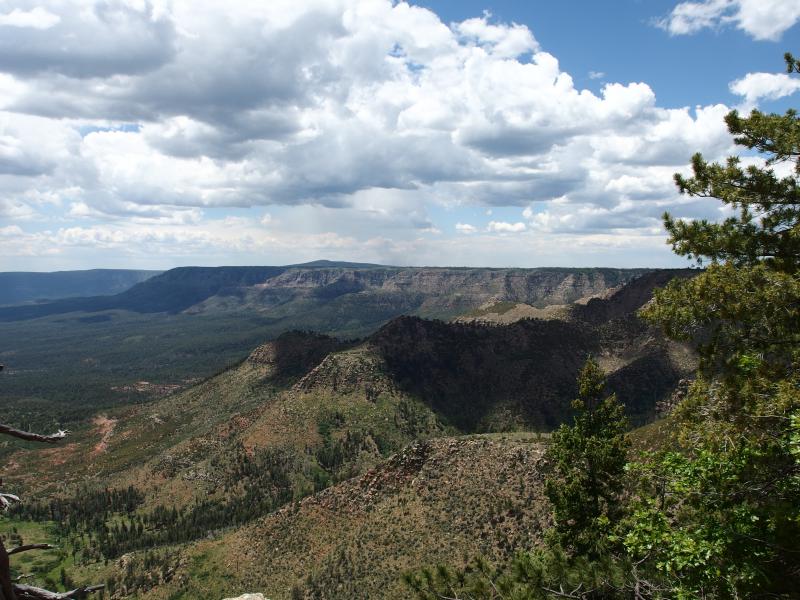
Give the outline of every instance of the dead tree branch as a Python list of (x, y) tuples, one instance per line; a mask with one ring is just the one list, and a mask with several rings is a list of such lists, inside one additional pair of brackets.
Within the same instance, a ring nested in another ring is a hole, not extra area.
[(22, 545), (8, 550), (7, 552), (9, 556), (23, 552), (34, 550), (45, 550), (54, 549), (57, 547), (50, 544), (43, 543), (39, 544), (34, 544)]
[[(9, 557), (12, 555), (32, 550), (53, 549), (51, 544), (33, 544), (23, 545), (7, 550), (1, 538), (0, 540), (0, 600), (79, 600), (94, 592), (104, 589), (104, 585), (82, 587), (66, 592), (53, 592), (44, 589), (18, 583), (21, 578), (12, 578)], [(0, 423), (0, 433), (16, 438), (28, 441), (48, 443), (56, 443), (65, 438), (69, 433), (64, 430), (60, 430), (54, 434), (44, 435), (23, 431)], [(20, 502), (19, 496), (0, 492), (0, 512), (7, 510), (13, 502)], [(0, 372), (4, 366), (0, 365)]]
[[(0, 492), (0, 511), (4, 511), (8, 509), (12, 502), (20, 502), (19, 496), (14, 495)], [(1, 479), (0, 483), (2, 483)]]
[(60, 593), (21, 584), (15, 584), (13, 585), (17, 600), (67, 600), (74, 599), (79, 600), (85, 598), (89, 594), (96, 592), (104, 588), (104, 585), (91, 586), (78, 588), (67, 592)]
[(27, 432), (19, 430), (4, 424), (0, 423), (0, 434), (5, 434), (20, 439), (31, 441), (49, 443), (56, 443), (62, 440), (68, 435), (68, 431), (62, 430), (50, 435), (45, 435)]

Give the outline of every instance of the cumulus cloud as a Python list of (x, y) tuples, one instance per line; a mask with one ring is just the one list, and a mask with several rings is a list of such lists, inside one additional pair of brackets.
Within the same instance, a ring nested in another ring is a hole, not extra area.
[(499, 221), (490, 221), (487, 226), (487, 231), (499, 233), (518, 233), (526, 230), (526, 225), (521, 222), (511, 223)]
[(60, 22), (61, 18), (41, 7), (38, 6), (28, 11), (17, 8), (6, 14), (0, 13), (0, 26), (23, 27), (38, 29), (48, 29)]
[(0, 250), (7, 255), (37, 256), (69, 252), (73, 249), (104, 250), (120, 253), (126, 256), (145, 257), (149, 255), (174, 256), (203, 256), (216, 262), (215, 257), (227, 252), (243, 257), (277, 251), (288, 254), (288, 250), (300, 246), (306, 251), (318, 252), (322, 255), (343, 250), (353, 251), (359, 243), (355, 238), (329, 233), (299, 235), (280, 232), (267, 232), (255, 222), (249, 219), (220, 219), (207, 222), (203, 227), (168, 226), (156, 228), (130, 223), (106, 225), (62, 227), (55, 230), (31, 231), (15, 226), (0, 227)]
[(103, 2), (80, 0), (73, 3), (52, 2), (33, 7), (27, 1), (3, 3), (21, 5), (4, 15), (0, 15), (0, 71), (28, 76), (45, 74), (83, 79), (142, 73), (166, 64), (173, 53), (173, 43), (176, 34), (172, 21), (165, 12), (157, 10), (148, 1), (114, 0)]
[(791, 95), (800, 90), (800, 80), (792, 77), (785, 73), (748, 73), (743, 78), (733, 81), (730, 85), (730, 90), (734, 93), (744, 97), (745, 104), (749, 106), (756, 105), (760, 99), (774, 100)]
[(478, 229), (476, 227), (470, 224), (460, 223), (460, 222), (455, 225), (455, 229), (460, 232), (466, 234), (475, 233)]
[(495, 25), (489, 23), (491, 13), (485, 12), (483, 18), (471, 18), (457, 24), (455, 30), (469, 43), (474, 43), (493, 55), (503, 57), (516, 57), (528, 52), (532, 52), (538, 49), (539, 45), (530, 31), (526, 26), (514, 24), (510, 25)]
[(682, 35), (693, 34), (707, 28), (713, 29), (732, 25), (758, 40), (779, 40), (782, 34), (800, 20), (800, 4), (795, 0), (704, 0), (697, 2), (682, 2), (675, 6), (669, 15), (656, 23), (673, 35)]
[[(458, 222), (454, 232), (490, 238), (535, 228), (577, 233), (597, 231), (606, 224), (630, 228), (651, 223), (652, 214), (677, 201), (670, 177), (698, 149), (711, 158), (723, 156), (732, 146), (722, 119), (727, 106), (662, 109), (647, 82), (607, 82), (596, 92), (580, 88), (526, 26), (496, 21), (489, 14), (448, 25), (429, 9), (389, 0), (244, 1), (224, 5), (211, 0), (119, 0), (78, 2), (7, 0), (0, 10), (0, 218), (13, 219), (48, 215), (50, 230), (73, 233), (26, 238), (25, 250), (79, 239), (100, 245), (124, 238), (140, 244), (175, 244), (224, 239), (214, 219), (223, 211), (253, 211), (259, 215), (245, 228), (252, 239), (279, 245), (278, 223), (286, 235), (332, 235), (332, 239), (357, 240), (391, 258), (397, 249), (443, 229), (453, 235), (453, 221), (439, 222), (440, 208), (526, 206), (539, 202), (540, 221), (490, 221), (488, 228)], [(566, 220), (572, 206), (582, 207), (581, 219)], [(182, 227), (196, 237), (183, 240), (176, 231)]]

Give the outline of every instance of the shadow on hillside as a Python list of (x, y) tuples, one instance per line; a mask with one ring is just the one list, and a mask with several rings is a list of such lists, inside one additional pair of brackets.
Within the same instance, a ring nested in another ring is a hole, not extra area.
[(615, 356), (622, 366), (608, 376), (608, 392), (615, 393), (624, 404), (633, 424), (641, 424), (654, 418), (656, 404), (670, 394), (687, 373), (672, 364), (664, 337), (636, 316), (636, 311), (651, 299), (654, 288), (661, 287), (675, 277), (688, 277), (698, 272), (684, 269), (651, 273), (634, 280), (609, 298), (592, 300), (585, 306), (574, 306), (570, 320), (523, 320), (506, 326), (488, 326), (469, 323), (447, 323), (400, 316), (368, 339), (386, 363), (391, 376), (400, 389), (421, 399), (451, 424), (465, 432), (520, 428), (551, 430), (570, 417), (570, 402), (577, 394), (576, 380), (580, 369), (589, 356)]

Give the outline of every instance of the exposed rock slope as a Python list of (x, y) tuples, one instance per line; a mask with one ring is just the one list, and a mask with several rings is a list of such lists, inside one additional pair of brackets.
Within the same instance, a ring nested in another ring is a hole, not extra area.
[(62, 300), (29, 306), (0, 308), (0, 321), (14, 321), (79, 311), (92, 312), (121, 309), (143, 313), (189, 311), (195, 313), (246, 308), (276, 310), (278, 315), (298, 314), (313, 306), (332, 304), (343, 306), (362, 303), (372, 311), (395, 307), (383, 320), (412, 310), (433, 316), (476, 308), (490, 299), (527, 303), (538, 307), (572, 302), (582, 297), (594, 295), (626, 282), (645, 271), (630, 269), (509, 269), (361, 267), (333, 266), (264, 267), (184, 267), (171, 270), (151, 278), (118, 295)]
[(457, 565), (478, 554), (497, 560), (508, 558), (516, 549), (534, 546), (548, 522), (548, 511), (542, 489), (543, 446), (532, 437), (477, 437), (468, 439), (443, 438), (413, 444), (370, 471), (274, 513), (214, 542), (200, 542), (189, 549), (187, 563), (203, 561), (204, 571), (226, 573), (225, 580), (199, 580), (180, 572), (169, 586), (154, 591), (146, 598), (195, 597), (219, 586), (218, 596), (243, 587), (259, 590), (272, 599), (307, 598), (408, 598), (402, 579), (403, 572), (421, 565), (441, 563)]

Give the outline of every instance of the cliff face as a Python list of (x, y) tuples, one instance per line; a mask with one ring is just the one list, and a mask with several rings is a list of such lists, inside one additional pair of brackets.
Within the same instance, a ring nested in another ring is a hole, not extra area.
[(207, 313), (245, 309), (280, 309), (280, 317), (295, 316), (300, 312), (331, 305), (339, 312), (356, 310), (363, 305), (387, 313), (378, 320), (383, 322), (402, 313), (415, 312), (423, 316), (448, 317), (476, 308), (491, 300), (518, 302), (540, 307), (556, 304), (567, 304), (586, 297), (600, 295), (648, 271), (632, 269), (505, 269), (364, 267), (341, 266), (317, 267), (295, 267), (256, 267), (180, 268), (165, 272), (118, 295), (58, 300), (33, 306), (0, 307), (0, 321), (16, 321), (76, 311), (91, 312), (119, 309), (142, 313), (167, 312)]
[[(450, 424), (463, 431), (486, 431), (522, 427), (545, 429), (557, 426), (569, 413), (569, 403), (576, 393), (575, 383), (579, 370), (588, 356), (594, 356), (609, 374), (609, 390), (616, 392), (636, 424), (652, 418), (655, 404), (671, 393), (678, 381), (694, 370), (695, 362), (691, 349), (669, 341), (636, 316), (637, 310), (649, 301), (655, 288), (665, 285), (671, 278), (691, 276), (692, 270), (646, 273), (605, 298), (565, 307), (559, 318), (520, 320), (506, 325), (489, 327), (474, 323), (434, 321), (412, 316), (397, 317), (369, 337), (360, 347), (328, 356), (300, 385), (305, 389), (327, 388), (334, 391), (396, 391), (422, 400)], [(591, 277), (564, 279), (550, 290), (572, 293), (591, 288)], [(519, 283), (520, 279), (505, 273), (496, 278)]]
[(489, 301), (506, 301), (523, 303), (537, 307), (571, 303), (586, 297), (601, 295), (643, 274), (645, 270), (601, 269), (471, 269), (424, 268), (291, 268), (258, 284), (237, 290), (227, 290), (192, 308), (195, 312), (203, 312), (223, 306), (228, 309), (236, 307), (270, 308), (301, 300), (318, 303), (378, 303), (385, 307), (397, 306), (397, 314), (412, 311), (422, 316), (447, 317), (476, 308)]
[(261, 290), (291, 289), (300, 290), (317, 290), (320, 295), (366, 291), (397, 292), (427, 295), (453, 295), (468, 296), (475, 301), (496, 298), (500, 300), (522, 302), (533, 305), (566, 304), (587, 296), (600, 295), (607, 290), (625, 283), (645, 272), (644, 270), (598, 269), (575, 270), (565, 269), (468, 269), (419, 268), (334, 269), (290, 269), (254, 287)]

